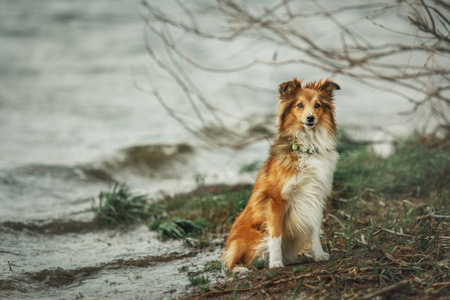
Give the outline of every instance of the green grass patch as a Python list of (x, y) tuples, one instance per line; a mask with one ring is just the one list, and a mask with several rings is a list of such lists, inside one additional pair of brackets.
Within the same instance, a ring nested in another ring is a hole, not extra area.
[(293, 266), (291, 270), (291, 271), (293, 274), (297, 274), (302, 272), (305, 271), (305, 266), (303, 265), (296, 265), (298, 266)]
[(273, 271), (266, 271), (265, 274), (266, 278), (269, 279), (273, 278), (275, 276), (275, 272)]
[(210, 279), (208, 275), (205, 275), (201, 274), (203, 275), (189, 276), (188, 275), (188, 279), (193, 286), (204, 285), (210, 283)]
[(189, 270), (189, 266), (185, 265), (183, 266), (178, 268), (179, 273), (181, 273), (188, 272)]
[(92, 198), (92, 208), (95, 220), (101, 225), (114, 226), (128, 225), (138, 222), (147, 222), (149, 230), (158, 232), (158, 236), (162, 239), (172, 238), (185, 240), (187, 244), (201, 248), (210, 244), (211, 235), (227, 232), (231, 227), (237, 213), (243, 210), (253, 188), (248, 185), (224, 186), (202, 186), (193, 192), (174, 196), (169, 196), (157, 201), (149, 201), (146, 195), (135, 195), (126, 184), (116, 184), (107, 191), (100, 192), (98, 197)]
[(116, 183), (112, 188), (105, 192), (101, 191), (97, 197), (92, 199), (92, 207), (95, 217), (95, 221), (102, 225), (111, 226), (118, 226), (124, 224), (129, 224), (134, 223), (149, 216), (147, 197), (146, 195), (136, 195), (132, 193), (129, 187), (125, 184)]
[(392, 198), (399, 194), (410, 193), (425, 196), (435, 190), (442, 190), (448, 183), (448, 173), (450, 169), (450, 152), (448, 147), (443, 147), (441, 142), (437, 142), (416, 136), (411, 137), (404, 140), (400, 140), (395, 143), (395, 153), (387, 158), (382, 158), (363, 145), (350, 140), (344, 132), (338, 146), (340, 157), (334, 177), (335, 184), (340, 188), (340, 192), (346, 191), (349, 197), (358, 196), (367, 188), (373, 189), (383, 196)]
[(210, 291), (210, 286), (207, 284), (202, 284), (204, 285), (200, 285), (198, 288), (198, 290), (200, 293), (204, 293)]
[(266, 260), (262, 259), (257, 259), (252, 262), (253, 266), (258, 270), (261, 270), (267, 267)]
[(158, 232), (158, 236), (162, 239), (167, 238), (180, 239), (184, 239), (190, 236), (195, 236), (203, 231), (202, 224), (181, 218), (174, 218), (163, 222), (160, 220), (156, 220), (152, 222), (149, 226), (149, 230), (155, 230)]
[(206, 272), (220, 272), (222, 269), (222, 265), (220, 261), (215, 260), (213, 261), (207, 262), (204, 266), (203, 271)]
[(251, 187), (247, 186), (216, 186), (214, 187), (203, 187), (192, 193), (178, 195), (171, 197), (166, 197), (160, 201), (150, 204), (148, 208), (152, 220), (149, 225), (149, 229), (157, 231), (161, 237), (178, 238), (193, 237), (198, 239), (201, 245), (207, 244), (209, 239), (208, 235), (212, 234), (225, 233), (230, 229), (236, 214), (242, 210), (251, 194)]

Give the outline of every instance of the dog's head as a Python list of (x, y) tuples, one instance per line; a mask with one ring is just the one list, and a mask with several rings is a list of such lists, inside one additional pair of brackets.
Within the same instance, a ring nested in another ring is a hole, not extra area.
[(334, 116), (335, 108), (333, 102), (334, 90), (339, 90), (340, 86), (330, 79), (327, 79), (309, 83), (302, 87), (302, 82), (294, 78), (294, 80), (285, 82), (279, 86), (280, 100), (278, 107), (278, 129), (279, 133), (295, 136), (298, 131), (313, 130), (319, 127), (325, 127), (330, 133), (336, 131), (336, 124)]

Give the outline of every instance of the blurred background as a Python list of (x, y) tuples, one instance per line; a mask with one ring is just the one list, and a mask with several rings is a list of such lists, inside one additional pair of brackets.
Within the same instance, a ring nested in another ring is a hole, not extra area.
[[(186, 3), (180, 0), (160, 2), (148, 1), (6, 1), (1, 2), (0, 39), (0, 164), (2, 177), (35, 186), (33, 196), (47, 183), (37, 182), (76, 171), (81, 174), (86, 166), (107, 172), (116, 179), (129, 181), (134, 187), (155, 193), (163, 188), (169, 191), (191, 188), (198, 177), (207, 182), (235, 182), (243, 180), (238, 172), (241, 165), (265, 159), (274, 129), (273, 110), (277, 102), (277, 87), (282, 82), (296, 77), (308, 81), (332, 76), (343, 89), (337, 93), (336, 102), (339, 124), (359, 140), (378, 141), (377, 147), (381, 154), (390, 155), (389, 142), (397, 136), (408, 134), (415, 130), (435, 130), (437, 125), (448, 125), (448, 28), (439, 8), (448, 8), (443, 1), (431, 1), (425, 6), (420, 2), (411, 1), (364, 3), (355, 0), (340, 4), (333, 1), (307, 1), (300, 4), (294, 1), (227, 1)], [(18, 196), (12, 183), (0, 188), (1, 198), (26, 200), (30, 195), (22, 191)], [(68, 189), (65, 181), (63, 194), (74, 191), (74, 197), (86, 194)], [(176, 168), (165, 168), (164, 157), (176, 164)], [(58, 193), (51, 182), (52, 194)]]
[(82, 213), (90, 209), (90, 197), (116, 181), (124, 181), (134, 188), (154, 196), (190, 190), (199, 184), (253, 182), (255, 174), (239, 172), (243, 166), (265, 160), (275, 129), (273, 114), (277, 101), (278, 84), (295, 77), (309, 81), (331, 77), (342, 87), (336, 94), (337, 121), (353, 138), (363, 143), (372, 142), (380, 155), (392, 155), (391, 141), (416, 131), (438, 133), (449, 126), (449, 5), (444, 1), (291, 1), (201, 1), (41, 0), (2, 0), (0, 4), (0, 201), (0, 222), (55, 218), (90, 218)]

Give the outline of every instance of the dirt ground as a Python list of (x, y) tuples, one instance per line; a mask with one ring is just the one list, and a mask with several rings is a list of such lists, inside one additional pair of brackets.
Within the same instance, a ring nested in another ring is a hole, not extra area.
[[(258, 270), (254, 267), (246, 275), (221, 274), (211, 275), (216, 279), (216, 283), (198, 288), (196, 293), (185, 297), (185, 299), (450, 299), (450, 274), (449, 270), (450, 252), (450, 238), (448, 234), (448, 215), (439, 215), (437, 204), (430, 204), (428, 199), (416, 199), (406, 194), (395, 200), (384, 200), (368, 189), (365, 194), (354, 200), (354, 205), (350, 214), (348, 208), (349, 200), (343, 200), (337, 194), (333, 197), (324, 216), (323, 235), (322, 241), (325, 251), (331, 252), (330, 262), (316, 262), (305, 256), (300, 264), (274, 269), (263, 268)], [(441, 209), (447, 210), (445, 203), (441, 203)]]

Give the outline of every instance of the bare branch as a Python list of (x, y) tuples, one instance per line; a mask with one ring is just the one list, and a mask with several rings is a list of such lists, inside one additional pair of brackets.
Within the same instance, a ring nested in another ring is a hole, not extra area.
[[(231, 116), (212, 98), (208, 96), (203, 84), (198, 83), (190, 71), (191, 67), (201, 72), (223, 74), (219, 76), (235, 75), (248, 80), (234, 80), (230, 86), (240, 86), (246, 89), (273, 95), (266, 87), (260, 87), (248, 77), (249, 72), (272, 72), (290, 67), (306, 67), (350, 78), (364, 85), (385, 91), (408, 100), (412, 105), (411, 114), (422, 108), (429, 109), (434, 115), (439, 126), (450, 128), (449, 60), (450, 52), (450, 4), (441, 0), (399, 0), (389, 4), (378, 2), (357, 5), (327, 4), (322, 0), (311, 0), (300, 3), (290, 0), (281, 0), (267, 7), (257, 2), (252, 3), (236, 0), (220, 0), (190, 3), (176, 0), (173, 6), (165, 6), (154, 0), (142, 0), (147, 27), (155, 39), (145, 38), (147, 51), (158, 67), (171, 77), (176, 85), (184, 94), (201, 126), (196, 132), (218, 145), (227, 145), (237, 148), (259, 139), (267, 138), (267, 134), (259, 135), (237, 129), (235, 123), (231, 124), (224, 121)], [(207, 48), (211, 45), (240, 49), (233, 58), (214, 55), (202, 57), (192, 49), (200, 45)], [(243, 45), (259, 47), (272, 56), (254, 55), (246, 49), (241, 49)], [(373, 39), (362, 28), (372, 25), (371, 34), (377, 30), (380, 37), (390, 37)], [(216, 134), (218, 130), (227, 136), (227, 142)], [(162, 45), (163, 53), (156, 53), (156, 45)], [(179, 14), (175, 14), (172, 8), (178, 8)], [(315, 28), (309, 24), (324, 24)], [(163, 101), (168, 111), (168, 103)], [(216, 125), (211, 124), (211, 116)]]

